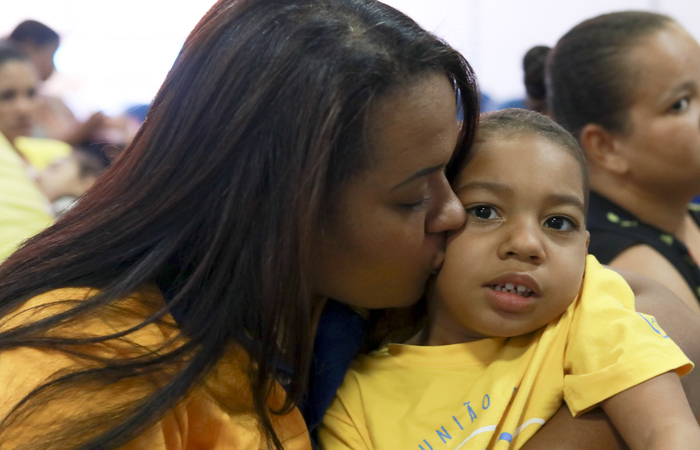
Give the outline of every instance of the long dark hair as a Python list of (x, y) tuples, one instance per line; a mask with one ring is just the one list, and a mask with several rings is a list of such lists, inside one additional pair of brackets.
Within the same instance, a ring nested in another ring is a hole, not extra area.
[(578, 24), (563, 36), (550, 53), (546, 67), (547, 97), (552, 117), (578, 139), (581, 130), (587, 123), (596, 123), (613, 132), (621, 132), (626, 130), (628, 116), (627, 111), (633, 100), (630, 96), (632, 72), (628, 66), (625, 54), (645, 37), (674, 23), (673, 19), (663, 15), (641, 11), (626, 11), (601, 15)]
[(79, 203), (52, 227), (34, 237), (0, 266), (0, 315), (6, 316), (31, 297), (57, 288), (86, 286), (100, 289), (98, 294), (46, 319), (0, 333), (0, 351), (28, 345), (80, 356), (79, 347), (124, 338), (126, 333), (95, 338), (56, 337), (55, 329), (109, 309), (124, 298), (154, 283), (167, 298), (167, 307), (145, 319), (137, 328), (153, 323), (169, 327), (168, 311), (177, 319), (177, 333), (186, 339), (169, 349), (132, 358), (100, 360), (100, 366), (60, 376), (31, 393), (2, 423), (0, 437), (30, 419), (37, 406), (44, 409), (87, 383), (106, 390), (122, 381), (146, 376), (159, 380), (148, 394), (103, 411), (98, 405), (27, 444), (25, 448), (118, 448), (136, 437), (182, 400), (211, 371), (231, 344), (245, 348), (251, 363), (247, 369), (255, 413), (270, 445), (282, 448), (273, 430), (267, 402), (280, 361), (290, 365), (294, 375), (283, 406), (272, 414), (288, 412), (304, 395), (311, 354), (311, 296), (307, 282), (307, 260), (315, 234), (332, 213), (331, 205), (344, 184), (367, 167), (369, 150), (364, 143), (367, 112), (378, 97), (427, 73), (445, 73), (459, 96), (464, 119), (458, 144), (447, 173), (454, 176), (473, 140), (479, 110), (474, 73), (461, 55), (394, 9), (374, 0), (219, 0), (195, 27), (156, 97), (134, 141)]

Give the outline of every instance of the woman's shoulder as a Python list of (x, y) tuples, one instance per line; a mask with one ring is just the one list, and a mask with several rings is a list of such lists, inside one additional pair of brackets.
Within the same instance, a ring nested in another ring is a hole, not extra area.
[[(182, 343), (174, 320), (167, 315), (159, 319), (148, 322), (165, 304), (158, 290), (148, 287), (124, 298), (77, 313), (72, 313), (95, 297), (101, 291), (93, 288), (63, 288), (42, 293), (24, 302), (0, 319), (0, 332), (11, 345), (0, 351), (0, 397), (13, 397), (18, 393), (27, 393), (58, 374), (102, 366), (106, 360), (122, 360), (171, 350)], [(42, 322), (53, 318), (59, 321), (49, 329), (41, 329)]]
[[(0, 352), (0, 417), (4, 417), (30, 392), (59, 376), (101, 366), (107, 360), (126, 362), (169, 352), (186, 341), (169, 314), (162, 315), (165, 302), (158, 288), (148, 286), (115, 301), (99, 306), (65, 325), (59, 325), (51, 330), (51, 337), (97, 339), (95, 343), (70, 346), (70, 352), (45, 346), (20, 346)], [(249, 379), (250, 359), (243, 347), (232, 345), (220, 361), (199, 385), (161, 420), (125, 448), (151, 448), (159, 450), (194, 448), (267, 448), (254, 411)], [(75, 308), (99, 294), (100, 290), (92, 288), (64, 288), (43, 293), (28, 300), (18, 307), (0, 323), (0, 333), (30, 325)], [(271, 414), (270, 418), (280, 437), (288, 448), (311, 449), (310, 443), (304, 420), (297, 408), (284, 415)], [(53, 411), (59, 414), (70, 414), (82, 405), (79, 400), (87, 393), (79, 390), (73, 398), (67, 398)], [(118, 387), (122, 395), (139, 397), (148, 386), (139, 386), (139, 380), (133, 380), (133, 386), (124, 380)], [(284, 404), (285, 392), (277, 383), (268, 403), (271, 410), (278, 410)]]
[[(163, 296), (157, 288), (150, 285), (115, 300), (101, 302), (74, 315), (71, 319), (55, 327), (58, 336), (67, 337), (107, 335), (122, 332), (128, 329), (141, 326), (165, 307)], [(35, 296), (23, 302), (12, 311), (0, 320), (0, 331), (5, 331), (18, 327), (26, 326), (40, 321), (86, 307), (86, 303), (94, 300), (102, 290), (89, 287), (68, 287), (48, 291)], [(135, 336), (144, 336), (148, 334), (171, 335), (167, 330), (178, 329), (173, 318), (169, 314), (165, 314), (157, 320), (152, 321), (153, 327), (147, 325), (141, 328), (149, 333), (141, 333), (134, 329)]]

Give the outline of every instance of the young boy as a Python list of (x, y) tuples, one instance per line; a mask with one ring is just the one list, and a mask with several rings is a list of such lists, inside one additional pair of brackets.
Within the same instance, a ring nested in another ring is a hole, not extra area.
[(560, 407), (563, 399), (575, 417), (600, 405), (631, 448), (700, 448), (700, 432), (678, 379), (692, 368), (692, 364), (652, 318), (634, 311), (634, 298), (628, 286), (615, 272), (602, 268), (592, 256), (587, 256), (588, 235), (585, 224), (589, 185), (585, 158), (572, 136), (543, 115), (513, 108), (483, 116), (471, 158), (453, 185), (469, 217), (465, 225), (449, 237), (444, 265), (427, 292), (429, 325), (405, 344), (391, 344), (356, 361), (328, 412), (319, 435), (324, 449), (493, 449), (520, 448)]
[(111, 163), (111, 159), (104, 151), (108, 150), (117, 152), (121, 149), (116, 146), (108, 146), (104, 144), (93, 144), (83, 147), (74, 147), (72, 151), (68, 156), (55, 160), (50, 164), (37, 177), (37, 182), (40, 188), (51, 204), (55, 216), (59, 217), (74, 205), (78, 198), (90, 188)]

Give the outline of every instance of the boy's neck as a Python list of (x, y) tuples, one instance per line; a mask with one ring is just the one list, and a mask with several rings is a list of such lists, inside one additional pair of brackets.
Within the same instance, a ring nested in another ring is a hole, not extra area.
[(429, 327), (423, 329), (403, 343), (407, 345), (428, 346), (441, 346), (472, 342), (484, 339), (489, 339), (491, 336), (482, 336), (463, 334), (458, 335), (438, 327)]

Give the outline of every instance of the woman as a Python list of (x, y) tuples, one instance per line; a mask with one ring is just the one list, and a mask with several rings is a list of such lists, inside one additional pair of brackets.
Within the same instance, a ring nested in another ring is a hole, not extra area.
[(17, 49), (6, 45), (0, 45), (0, 261), (4, 260), (20, 243), (43, 229), (52, 222), (48, 203), (33, 178), (35, 174), (34, 169), (25, 155), (17, 147), (18, 138), (30, 132), (35, 108), (36, 74), (26, 55)]
[(700, 214), (688, 204), (700, 191), (700, 50), (700, 46), (688, 33), (669, 17), (647, 12), (620, 12), (597, 17), (579, 24), (560, 39), (548, 60), (549, 98), (554, 118), (577, 136), (590, 161), (592, 191), (588, 226), (591, 234), (590, 251), (605, 263), (645, 275), (662, 283), (682, 299), (694, 311), (700, 314), (700, 270), (694, 255), (700, 255)]
[[(464, 58), (391, 7), (369, 0), (221, 0), (206, 14), (189, 37), (134, 142), (77, 205), (55, 225), (26, 244), (0, 268), (0, 439), (6, 448), (310, 448), (309, 436), (296, 405), (304, 405), (314, 334), (328, 297), (358, 308), (404, 306), (417, 302), (431, 273), (441, 265), (445, 231), (460, 227), (466, 218), (448, 182), (471, 145), (478, 111), (475, 79)], [(464, 111), (464, 121), (456, 122), (457, 109)]]
[[(60, 140), (73, 145), (79, 145), (84, 143), (92, 137), (99, 129), (105, 125), (106, 117), (101, 113), (95, 113), (83, 123), (79, 122), (68, 107), (60, 98), (44, 95), (38, 95), (38, 102), (37, 115), (31, 135), (38, 137), (45, 137)], [(34, 20), (25, 20), (16, 26), (8, 37), (8, 41), (15, 45), (27, 54), (35, 68), (40, 80), (45, 83), (55, 71), (54, 56), (60, 44), (60, 37), (54, 30), (42, 23)]]
[[(440, 265), (445, 231), (460, 226), (465, 217), (444, 173), (448, 162), (463, 158), (472, 138), (478, 109), (474, 77), (464, 58), (396, 11), (375, 1), (308, 1), (286, 2), (220, 0), (191, 33), (132, 145), (84, 198), (54, 226), (15, 253), (0, 270), (0, 311), (7, 319), (0, 333), (3, 403), (0, 440), (11, 448), (121, 447), (134, 439), (137, 448), (170, 448), (174, 439), (191, 446), (192, 440), (217, 439), (222, 449), (268, 444), (304, 447), (309, 442), (293, 405), (301, 403), (309, 367), (314, 316), (323, 308), (324, 298), (332, 297), (355, 306), (385, 307), (410, 305), (420, 297), (429, 274)], [(466, 121), (457, 126), (455, 91), (460, 91)], [(283, 368), (293, 375), (284, 394), (276, 380)], [(21, 346), (29, 346), (41, 356), (28, 357)], [(394, 107), (401, 106), (407, 113), (395, 120)], [(264, 432), (260, 439), (255, 418)], [(10, 369), (22, 366), (22, 375)]]

